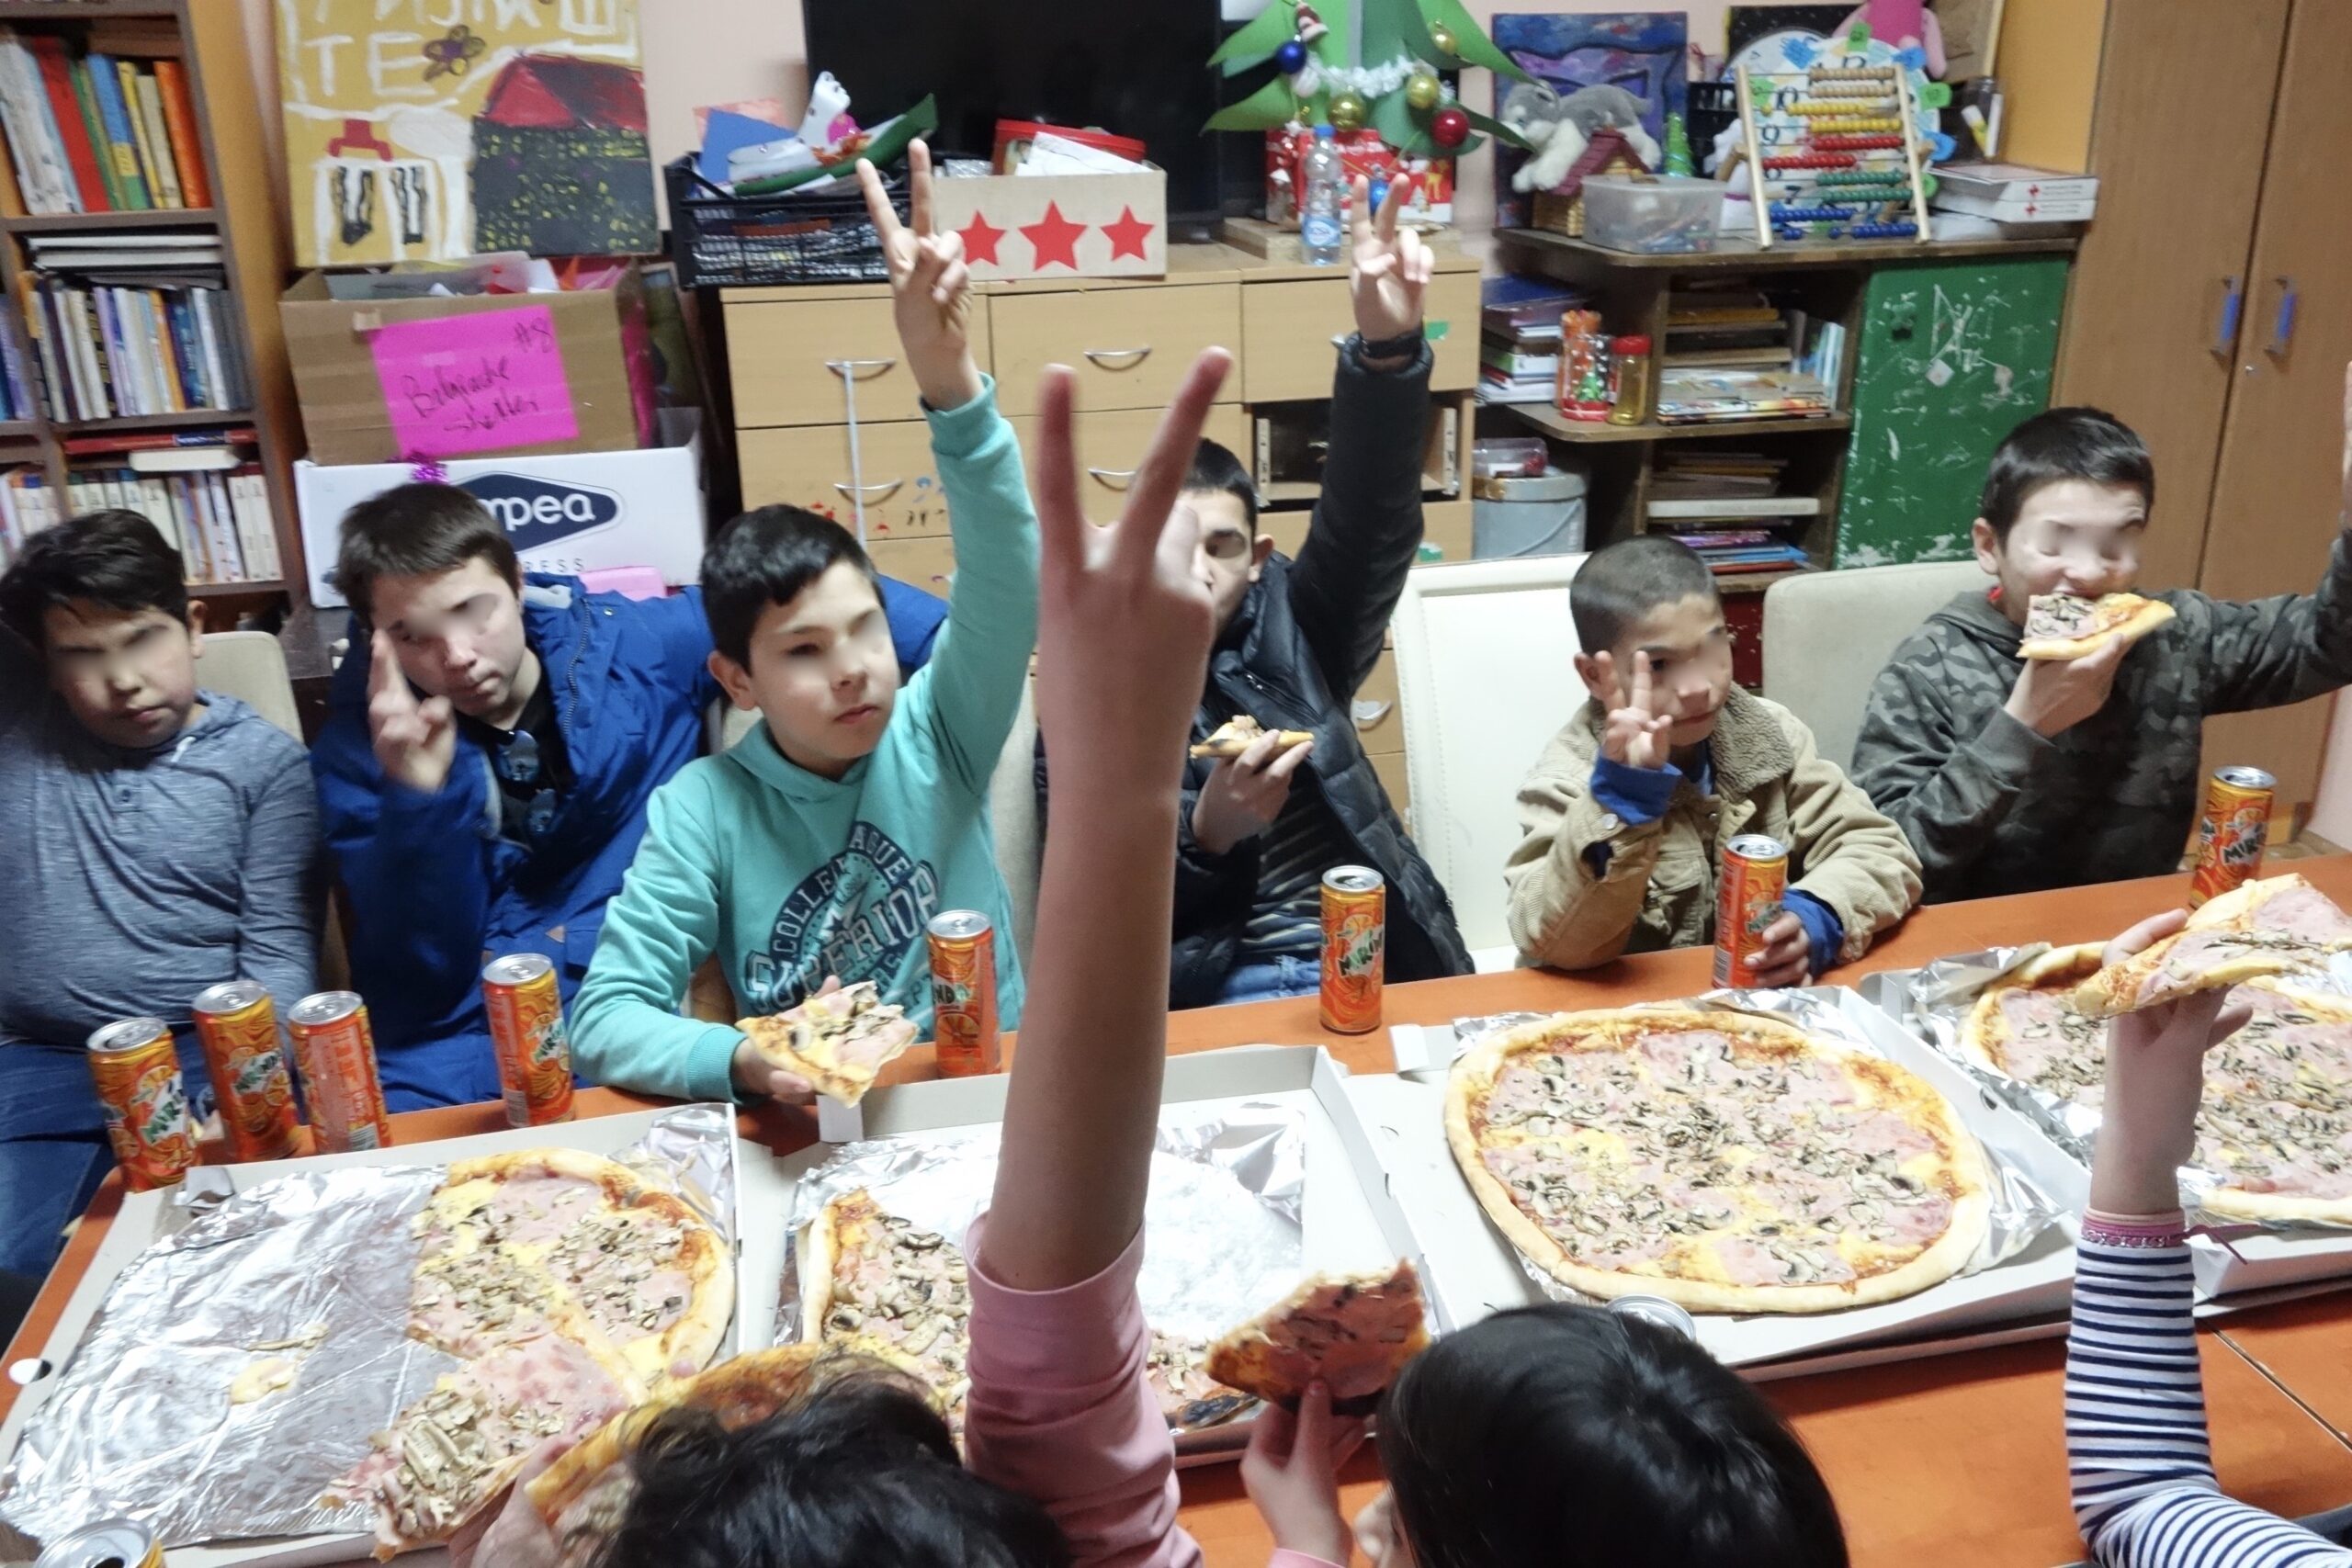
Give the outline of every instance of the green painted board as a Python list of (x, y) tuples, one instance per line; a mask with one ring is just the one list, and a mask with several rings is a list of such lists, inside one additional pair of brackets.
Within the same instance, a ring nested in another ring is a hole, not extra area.
[(2046, 406), (2068, 265), (2063, 255), (1890, 265), (1872, 274), (1865, 299), (1852, 400), (1854, 422), (1842, 490), (1833, 565), (1842, 568), (1963, 558), (1989, 455), (2011, 428)]

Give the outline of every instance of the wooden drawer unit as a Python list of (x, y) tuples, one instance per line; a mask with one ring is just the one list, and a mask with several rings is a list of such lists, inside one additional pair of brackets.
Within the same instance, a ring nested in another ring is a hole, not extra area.
[[(826, 513), (852, 527), (855, 511), (847, 426), (836, 424), (772, 429), (742, 429), (738, 434), (742, 499), (746, 508), (776, 503), (794, 504)], [(859, 452), (868, 539), (944, 536), (948, 533), (947, 507), (933, 467), (928, 423), (913, 420), (859, 424)]]
[(1406, 742), (1394, 649), (1385, 648), (1373, 670), (1353, 700), (1352, 716), (1360, 741), (1367, 753), (1375, 757), (1404, 751)]
[[(1158, 409), (1080, 410), (1076, 420), (1074, 432), (1081, 474), (1080, 493), (1087, 513), (1098, 523), (1114, 519), (1129, 484), (1146, 455), (1164, 411)], [(1202, 434), (1240, 455), (1246, 441), (1246, 418), (1239, 404), (1219, 404), (1212, 408)], [(1031, 413), (1010, 420), (1033, 472), (1038, 417)]]
[[(729, 302), (725, 314), (736, 423), (741, 428), (840, 423), (847, 417), (842, 374), (830, 366), (847, 366), (856, 376), (856, 411), (861, 423), (920, 419), (920, 396), (898, 340), (888, 297)], [(973, 299), (974, 355), (983, 369), (988, 366), (989, 298), (981, 294)]]
[(1409, 833), (1413, 830), (1406, 753), (1397, 751), (1372, 754), (1369, 759), (1389, 801), (1404, 821)]
[(1463, 500), (1448, 502), (1429, 501), (1423, 503), (1424, 544), (1436, 544), (1442, 550), (1443, 562), (1469, 561), (1473, 557), (1473, 501)]
[[(1199, 351), (1216, 345), (1240, 353), (1239, 286), (1218, 284), (1004, 294), (990, 299), (991, 336), (1001, 406), (1008, 415), (1034, 413), (1040, 371), (1053, 362), (1072, 366), (1079, 371), (1079, 405), (1081, 410), (1164, 409)], [(1224, 397), (1238, 396), (1238, 373), (1227, 381)]]
[[(1250, 403), (1322, 399), (1331, 396), (1335, 358), (1333, 341), (1353, 331), (1353, 313), (1343, 269), (1330, 278), (1246, 284), (1242, 289), (1242, 400)], [(1478, 374), (1479, 275), (1474, 270), (1440, 273), (1433, 277), (1425, 295), (1425, 320), (1433, 338), (1432, 391), (1473, 389)]]
[(867, 552), (877, 572), (946, 597), (949, 593), (955, 558), (949, 538), (944, 536), (871, 539)]

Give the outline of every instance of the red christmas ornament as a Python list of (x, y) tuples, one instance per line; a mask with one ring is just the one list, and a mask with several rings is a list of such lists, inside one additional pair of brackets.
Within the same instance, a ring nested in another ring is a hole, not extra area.
[(1449, 150), (1461, 146), (1466, 140), (1472, 127), (1467, 113), (1457, 106), (1449, 106), (1439, 110), (1433, 117), (1431, 122), (1431, 137), (1439, 146)]

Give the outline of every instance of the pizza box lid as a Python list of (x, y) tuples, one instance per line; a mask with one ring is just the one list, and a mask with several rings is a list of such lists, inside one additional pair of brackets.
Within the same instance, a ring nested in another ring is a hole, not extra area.
[[(439, 1164), (477, 1156), (558, 1146), (610, 1156), (641, 1140), (673, 1107), (374, 1150), (266, 1163), (199, 1167), (190, 1177), (216, 1190), (240, 1191), (298, 1171), (409, 1164)], [(42, 1372), (28, 1379), (8, 1371), (24, 1388), (0, 1428), (0, 1461), (14, 1455), (23, 1427), (43, 1401), (47, 1378), (66, 1364), (119, 1274), (149, 1246), (188, 1223), (174, 1190), (124, 1194), (119, 1211), (41, 1351)], [(782, 1226), (789, 1195), (766, 1148), (738, 1137), (734, 1140), (737, 1248), (737, 1311), (721, 1350), (722, 1358), (771, 1343), (768, 1322), (759, 1304), (775, 1301), (783, 1268)], [(172, 1549), (164, 1556), (169, 1568), (284, 1568), (366, 1559), (370, 1539), (357, 1535), (322, 1535)], [(434, 1549), (401, 1559), (418, 1568), (437, 1568), (447, 1552)]]
[[(2073, 1236), (2064, 1225), (2052, 1225), (2017, 1255), (1973, 1274), (1955, 1277), (1902, 1301), (1819, 1315), (1699, 1316), (1699, 1339), (1718, 1358), (1759, 1378), (1933, 1355), (1982, 1343), (2063, 1333), (2073, 1268)], [(1466, 1325), (1496, 1311), (1545, 1302), (1512, 1248), (1492, 1227), (1454, 1164), (1442, 1125), (1443, 1087), (1396, 1077), (1355, 1079), (1350, 1087), (1429, 1264), (1428, 1282), (1440, 1311), (1454, 1325)], [(1921, 1075), (1947, 1095), (1979, 1141), (2040, 1184), (2056, 1202), (2076, 1211), (2086, 1195), (2086, 1174), (2019, 1118), (1986, 1100), (1960, 1071), (1849, 989), (1818, 987), (1804, 994), (1831, 1003), (1882, 1054)]]

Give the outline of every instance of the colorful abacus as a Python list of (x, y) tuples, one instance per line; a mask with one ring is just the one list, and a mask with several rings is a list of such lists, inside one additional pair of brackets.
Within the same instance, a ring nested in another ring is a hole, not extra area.
[[(1856, 240), (1927, 239), (1929, 233), (1917, 106), (1904, 65), (1848, 65), (1754, 74), (1743, 64), (1736, 72), (1745, 155), (1750, 166), (1756, 234), (1759, 247), (1814, 237)], [(1769, 118), (1774, 129), (1769, 144), (1759, 126)]]

